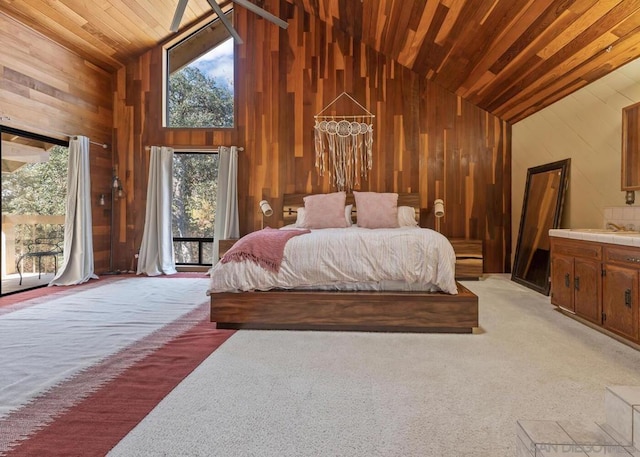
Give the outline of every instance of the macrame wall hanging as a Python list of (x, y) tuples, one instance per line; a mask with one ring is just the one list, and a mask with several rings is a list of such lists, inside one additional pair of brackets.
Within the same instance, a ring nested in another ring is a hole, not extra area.
[[(344, 91), (315, 116), (315, 165), (321, 177), (328, 172), (333, 186), (340, 190), (350, 191), (360, 186), (360, 177), (368, 178), (368, 172), (372, 167), (373, 126), (371, 122), (375, 116)], [(322, 115), (325, 111), (340, 99), (346, 96), (365, 112), (360, 115)]]

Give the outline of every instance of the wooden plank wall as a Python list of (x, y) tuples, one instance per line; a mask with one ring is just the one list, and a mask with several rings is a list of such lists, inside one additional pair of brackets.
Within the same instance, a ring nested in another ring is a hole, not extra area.
[(177, 148), (197, 147), (203, 149), (209, 149), (222, 145), (236, 144), (235, 129), (167, 129), (162, 127), (162, 47), (158, 46), (134, 60), (116, 73), (116, 86), (114, 92), (114, 163), (117, 167), (125, 192), (125, 197), (117, 202), (115, 212), (117, 223), (113, 234), (114, 240), (114, 268), (124, 270), (131, 268), (141, 243), (145, 220), (146, 198), (150, 157), (149, 146), (171, 146)]
[(111, 95), (113, 84), (113, 75), (97, 67), (43, 36), (0, 12), (0, 115), (12, 118), (5, 125), (49, 136), (67, 139), (63, 136), (50, 133), (55, 132), (86, 135), (94, 142), (109, 144), (107, 150), (92, 144), (90, 152), (93, 223), (94, 263), (96, 272), (108, 271), (109, 266), (109, 255), (110, 209), (108, 205), (102, 207), (98, 205), (99, 194), (109, 195), (111, 181), (113, 101)]
[[(159, 47), (143, 55), (118, 73), (115, 95), (116, 159), (120, 170), (125, 170), (127, 197), (117, 233), (117, 266), (127, 265), (140, 243), (143, 228), (148, 160), (145, 145), (162, 144), (176, 147), (233, 144), (246, 148), (240, 156), (238, 184), (241, 230), (243, 234), (261, 227), (257, 202), (264, 198), (270, 201), (276, 215), (280, 214), (283, 193), (331, 192), (329, 177), (319, 177), (314, 167), (313, 132), (314, 116), (344, 90), (375, 114), (373, 170), (361, 190), (421, 193), (422, 225), (433, 227), (432, 205), (435, 198), (445, 199), (446, 214), (442, 224), (442, 232), (449, 237), (483, 239), (485, 244), (485, 272), (504, 272), (510, 269), (511, 245), (510, 232), (510, 125), (480, 109), (339, 31), (284, 0), (267, 0), (264, 7), (289, 21), (289, 29), (282, 30), (241, 8), (237, 8), (236, 25), (246, 44), (236, 47), (237, 128), (231, 130), (181, 129), (169, 130), (161, 128), (161, 73), (162, 51)], [(355, 109), (347, 104), (336, 106), (340, 110)], [(273, 217), (266, 223), (276, 225), (282, 222)]]

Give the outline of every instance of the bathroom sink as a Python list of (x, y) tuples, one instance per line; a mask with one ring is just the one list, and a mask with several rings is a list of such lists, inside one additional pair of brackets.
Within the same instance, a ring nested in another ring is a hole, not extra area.
[(589, 233), (604, 234), (619, 235), (632, 236), (636, 236), (640, 235), (640, 231), (636, 231), (624, 230), (623, 231), (608, 229), (584, 228), (586, 229), (570, 229), (571, 231), (578, 232)]
[(607, 229), (606, 229), (584, 228), (586, 229), (571, 229), (569, 230), (579, 232), (596, 233), (614, 233), (614, 230), (608, 229)]

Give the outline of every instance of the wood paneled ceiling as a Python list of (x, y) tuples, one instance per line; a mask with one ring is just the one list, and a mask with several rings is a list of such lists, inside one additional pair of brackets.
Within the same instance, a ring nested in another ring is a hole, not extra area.
[[(299, 6), (330, 24), (480, 107), (510, 122), (516, 122), (640, 56), (640, 0), (278, 0)], [(46, 35), (95, 64), (111, 71), (170, 36), (169, 27), (178, 0), (0, 0), (0, 10)], [(186, 25), (212, 13), (207, 0), (190, 0), (182, 24)], [(253, 0), (276, 15), (280, 12), (272, 8), (278, 1)]]

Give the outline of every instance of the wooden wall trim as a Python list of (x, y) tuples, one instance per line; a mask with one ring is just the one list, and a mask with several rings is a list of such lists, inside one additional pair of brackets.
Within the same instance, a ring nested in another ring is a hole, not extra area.
[[(94, 258), (94, 268), (97, 273), (107, 271), (109, 267), (110, 205), (99, 206), (98, 202), (100, 194), (110, 195), (112, 150), (113, 102), (111, 95), (113, 84), (112, 75), (37, 32), (0, 12), (0, 115), (10, 117), (15, 123), (17, 128), (49, 136), (54, 132), (85, 135), (95, 142), (109, 145), (108, 150), (92, 144), (90, 150), (91, 186)], [(13, 126), (10, 120), (6, 125)], [(63, 138), (62, 134), (53, 137)]]
[[(511, 242), (511, 125), (473, 105), (317, 18), (285, 0), (266, 0), (266, 8), (290, 22), (286, 32), (242, 8), (237, 10), (236, 27), (246, 43), (236, 47), (237, 126), (232, 130), (186, 129), (162, 129), (161, 124), (161, 47), (146, 53), (118, 73), (114, 102), (117, 147), (116, 160), (121, 170), (126, 170), (127, 201), (119, 220), (118, 263), (126, 264), (139, 245), (143, 231), (148, 161), (144, 146), (151, 144), (201, 146), (215, 144), (236, 144), (245, 148), (240, 160), (238, 179), (240, 222), (242, 234), (261, 228), (257, 203), (264, 198), (269, 199), (276, 215), (280, 214), (283, 194), (327, 192), (332, 190), (328, 176), (320, 177), (316, 171), (313, 147), (313, 116), (343, 91), (347, 91), (376, 115), (374, 126), (374, 161), (370, 176), (360, 190), (407, 192), (419, 192), (422, 206), (422, 226), (433, 227), (432, 205), (435, 198), (444, 198), (447, 211), (441, 228), (445, 235), (458, 238), (478, 238), (484, 240), (485, 272), (510, 272)], [(272, 217), (269, 224), (280, 223)]]

